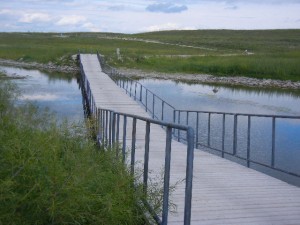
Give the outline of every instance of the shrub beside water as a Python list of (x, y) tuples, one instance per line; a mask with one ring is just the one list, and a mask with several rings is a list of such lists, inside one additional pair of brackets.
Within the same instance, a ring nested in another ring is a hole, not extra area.
[(58, 125), (52, 115), (47, 112), (42, 112), (34, 106), (28, 105), (16, 107), (12, 106), (10, 90), (4, 83), (0, 83), (0, 206), (0, 224), (142, 224), (141, 213), (137, 207), (136, 202), (139, 197), (132, 187), (133, 178), (127, 172), (123, 164), (117, 159), (113, 151), (101, 151), (84, 135), (85, 131), (77, 126), (71, 126), (67, 124)]

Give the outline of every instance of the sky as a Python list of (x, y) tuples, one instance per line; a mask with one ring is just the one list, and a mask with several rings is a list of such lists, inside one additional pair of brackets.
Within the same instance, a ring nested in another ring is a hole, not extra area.
[(105, 32), (128, 33), (137, 33), (164, 30), (185, 30), (210, 29), (300, 29), (300, 0), (167, 0), (163, 1), (153, 0), (0, 0), (0, 32)]

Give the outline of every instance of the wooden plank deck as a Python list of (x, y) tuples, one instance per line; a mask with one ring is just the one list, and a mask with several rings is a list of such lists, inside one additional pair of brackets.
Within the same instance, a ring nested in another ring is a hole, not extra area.
[[(244, 225), (248, 224), (263, 225), (289, 225), (300, 225), (300, 188), (294, 186), (274, 178), (225, 159), (210, 154), (199, 150), (195, 150), (192, 206), (192, 224), (207, 225)], [(150, 117), (141, 106), (127, 95), (124, 90), (118, 87), (107, 75), (102, 72), (96, 55), (88, 54), (81, 54), (81, 60), (86, 75), (90, 83), (90, 85), (97, 107), (105, 108), (113, 110), (137, 115), (145, 117)], [(160, 176), (164, 162), (165, 136), (165, 132), (160, 126), (151, 126), (150, 161), (149, 170), (152, 171), (150, 175), (153, 179)], [(171, 185), (184, 179), (185, 175), (186, 158), (186, 145), (172, 140)], [(176, 213), (169, 214), (169, 224), (183, 224), (184, 198), (184, 190), (185, 182), (179, 182), (171, 196), (172, 202), (177, 205)], [(137, 129), (136, 159), (139, 165), (143, 166), (145, 129), (143, 122), (138, 122)], [(130, 143), (130, 132), (128, 132), (127, 143)]]

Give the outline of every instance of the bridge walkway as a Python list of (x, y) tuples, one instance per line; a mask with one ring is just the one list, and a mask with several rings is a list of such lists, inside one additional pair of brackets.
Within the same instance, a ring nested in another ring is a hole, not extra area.
[[(191, 224), (200, 225), (235, 225), (251, 225), (283, 225), (300, 225), (300, 190), (299, 188), (264, 174), (211, 154), (199, 150), (195, 150), (194, 159), (194, 169), (192, 201), (192, 209)], [(109, 109), (116, 111), (133, 114), (145, 117), (150, 117), (141, 106), (126, 94), (124, 90), (120, 88), (102, 71), (96, 54), (81, 54), (81, 60), (83, 68), (90, 85), (97, 107)], [(171, 195), (171, 201), (177, 205), (175, 212), (169, 214), (168, 224), (183, 224), (184, 200), (184, 190), (185, 184), (184, 180), (186, 164), (186, 145), (173, 140), (172, 147), (171, 184), (176, 185), (174, 190)], [(149, 167), (151, 180), (158, 181), (161, 179), (161, 174), (164, 162), (165, 136), (165, 131), (159, 126), (151, 126), (150, 159), (150, 163)], [(145, 125), (138, 122), (137, 129), (136, 159), (141, 168), (143, 168), (144, 150)], [(127, 138), (127, 143), (131, 143), (131, 137), (129, 132)], [(129, 120), (127, 124), (131, 124)]]

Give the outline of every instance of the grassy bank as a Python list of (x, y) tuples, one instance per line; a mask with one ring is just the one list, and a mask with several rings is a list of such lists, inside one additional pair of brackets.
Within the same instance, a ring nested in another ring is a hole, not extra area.
[[(51, 33), (0, 33), (0, 58), (43, 63), (53, 62), (59, 65), (72, 63), (70, 56), (77, 53), (78, 49), (89, 52), (97, 50), (106, 56), (107, 61), (113, 66), (172, 73), (206, 73), (214, 75), (231, 76), (244, 76), (260, 78), (300, 81), (300, 68), (299, 64), (300, 56), (300, 30), (262, 30), (252, 31), (214, 30), (199, 30), (197, 31), (168, 31), (138, 34), (131, 35), (104, 33), (68, 33), (63, 35)], [(116, 48), (120, 48), (122, 60), (118, 60), (116, 53)], [(249, 54), (244, 54), (246, 49)]]
[(127, 224), (142, 224), (141, 211), (137, 207), (137, 199), (141, 197), (137, 191), (132, 188), (133, 178), (127, 174), (127, 170), (121, 162), (115, 158), (113, 151), (100, 151), (95, 147), (94, 143), (87, 138), (85, 130), (77, 127), (64, 124), (60, 125), (56, 124), (55, 119), (49, 112), (41, 112), (37, 107), (27, 104), (19, 107), (14, 106), (14, 89), (10, 86), (1, 81), (0, 86), (0, 205), (0, 224)]

